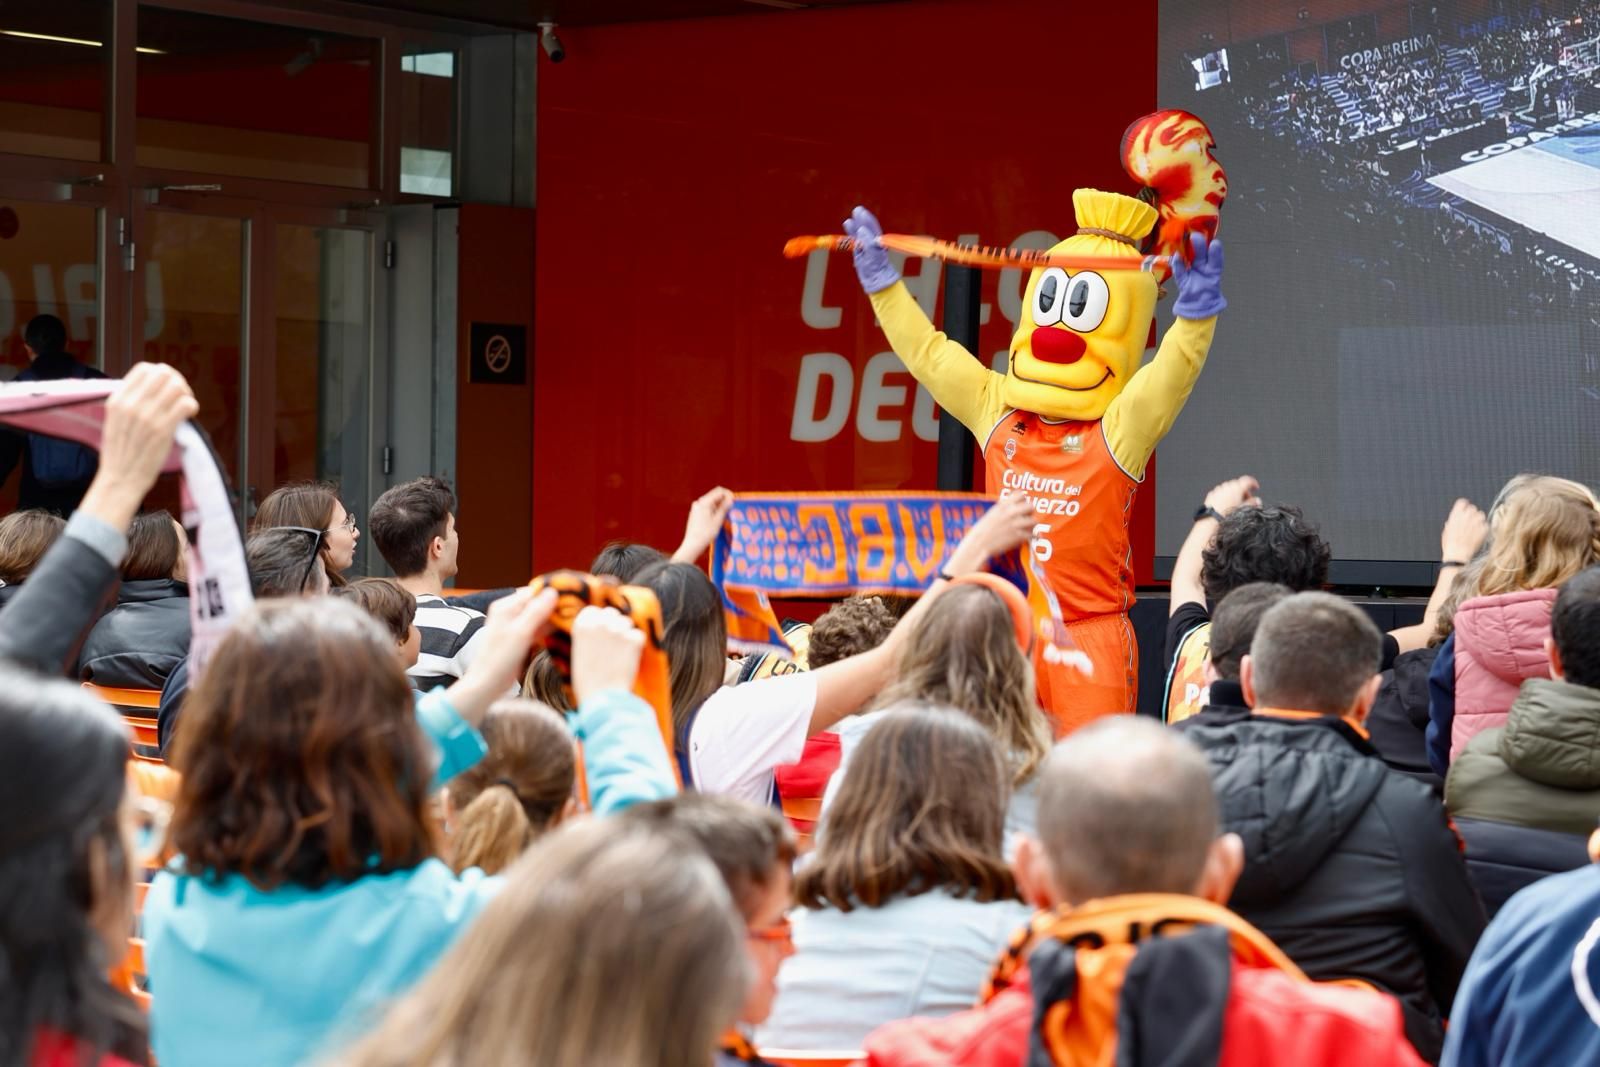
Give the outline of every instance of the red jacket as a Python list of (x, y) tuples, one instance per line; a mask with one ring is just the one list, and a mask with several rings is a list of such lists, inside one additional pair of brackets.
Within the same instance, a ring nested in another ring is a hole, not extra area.
[[(1394, 998), (1363, 988), (1310, 982), (1301, 974), (1255, 952), (1235, 950), (1229, 962), (1222, 1010), (1220, 1054), (1214, 1060), (1186, 1045), (1187, 1058), (1161, 1061), (1222, 1067), (1422, 1067), (1423, 1063), (1405, 1038), (1399, 1007)], [(1018, 967), (1004, 987), (975, 1009), (942, 1019), (911, 1019), (885, 1025), (868, 1037), (865, 1063), (870, 1067), (1020, 1067), (1027, 1063), (1036, 1007), (1030, 967)], [(1085, 1016), (1109, 1005), (1113, 1011), (1137, 1010), (1120, 986), (1122, 974), (1097, 978), (1087, 965), (1076, 974), (1073, 1010)], [(1118, 1033), (1131, 1030), (1124, 1020), (1115, 1020), (1098, 1046), (1070, 1061), (1077, 1067), (1104, 1067), (1140, 1064), (1138, 1053), (1119, 1056)], [(1119, 983), (1115, 990), (1094, 989), (1109, 982)], [(1192, 990), (1192, 1000), (1204, 1000), (1204, 991)], [(1151, 1026), (1161, 1029), (1166, 1020), (1150, 1019)]]

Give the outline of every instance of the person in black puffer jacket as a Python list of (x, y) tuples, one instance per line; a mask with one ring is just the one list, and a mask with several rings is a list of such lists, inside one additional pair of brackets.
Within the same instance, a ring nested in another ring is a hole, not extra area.
[(1400, 999), (1408, 1036), (1422, 1057), (1437, 1062), (1443, 1041), (1443, 1020), (1486, 919), (1441, 804), (1425, 786), (1384, 766), (1361, 727), (1377, 689), (1382, 637), (1364, 613), (1334, 596), (1306, 592), (1283, 600), (1265, 613), (1241, 670), (1241, 687), (1254, 712), (1248, 717), (1184, 731), (1207, 754), (1223, 811), (1224, 827), (1244, 839), (1246, 864), (1229, 906), (1271, 938), (1313, 979), (1361, 979)]
[(79, 676), (86, 681), (109, 687), (159, 690), (188, 653), (191, 635), (189, 593), (184, 574), (183, 531), (166, 510), (139, 515), (129, 527), (129, 550), (122, 567), (122, 581), (115, 606), (94, 625), (79, 656)]
[(1383, 672), (1380, 687), (1366, 722), (1371, 744), (1385, 764), (1425, 785), (1437, 795), (1443, 794), (1443, 780), (1433, 771), (1427, 760), (1425, 735), (1429, 719), (1428, 675), (1439, 653), (1439, 646), (1435, 645), (1399, 654), (1390, 670)]

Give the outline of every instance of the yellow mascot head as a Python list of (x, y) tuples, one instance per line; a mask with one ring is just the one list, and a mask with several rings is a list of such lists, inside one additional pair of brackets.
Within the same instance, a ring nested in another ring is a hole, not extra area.
[(1138, 270), (1143, 242), (1157, 221), (1158, 211), (1145, 202), (1124, 195), (1081, 188), (1072, 193), (1078, 232), (1050, 249), (1050, 253), (1126, 257), (1135, 270), (1069, 273), (1059, 268), (1035, 269), (1029, 277), (1019, 322), (1010, 347), (1009, 367), (1003, 386), (1003, 399), (1008, 406), (1059, 420), (1098, 420), (1140, 365), (1147, 344), (1157, 298), (1157, 282), (1150, 273)]

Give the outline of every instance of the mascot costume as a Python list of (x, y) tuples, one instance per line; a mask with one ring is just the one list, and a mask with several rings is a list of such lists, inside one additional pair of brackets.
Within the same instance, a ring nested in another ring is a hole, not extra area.
[[(1042, 637), (1034, 646), (1039, 699), (1061, 734), (1106, 714), (1135, 712), (1139, 653), (1127, 613), (1134, 599), (1129, 525), (1134, 497), (1152, 453), (1183, 407), (1206, 360), (1224, 300), (1220, 291), (1222, 249), (1214, 234), (1227, 185), (1208, 128), (1188, 112), (1165, 111), (1138, 121), (1123, 136), (1123, 166), (1143, 188), (1139, 198), (1084, 188), (1073, 193), (1077, 232), (1041, 256), (1111, 265), (1097, 270), (1040, 266), (1030, 272), (1005, 374), (994, 372), (934, 327), (891, 264), (878, 220), (859, 206), (844, 225), (857, 273), (893, 350), (940, 406), (966, 426), (982, 444), (988, 492), (1024, 492), (1034, 500), (1038, 519), (1030, 546), (1030, 603)], [(1159, 294), (1157, 271), (1169, 270), (1177, 290), (1175, 317), (1153, 360), (1141, 368)]]

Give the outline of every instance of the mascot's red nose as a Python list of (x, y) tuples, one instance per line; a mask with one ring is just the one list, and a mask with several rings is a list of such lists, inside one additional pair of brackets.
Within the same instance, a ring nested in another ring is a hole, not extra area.
[(1083, 357), (1087, 347), (1084, 337), (1076, 332), (1052, 327), (1039, 327), (1034, 330), (1030, 339), (1030, 347), (1034, 357), (1044, 362), (1056, 364), (1071, 364)]

